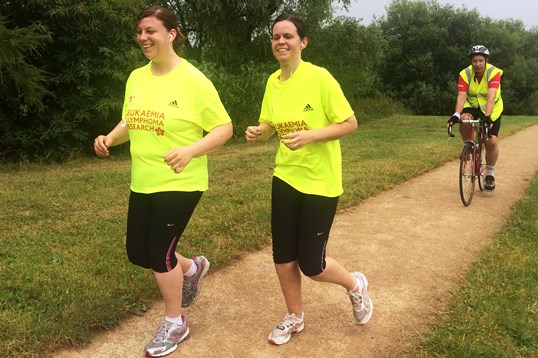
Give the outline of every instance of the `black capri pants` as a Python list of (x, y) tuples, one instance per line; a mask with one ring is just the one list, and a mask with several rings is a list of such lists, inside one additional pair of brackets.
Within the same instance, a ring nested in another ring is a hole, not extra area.
[(277, 177), (273, 177), (272, 186), (272, 211), (271, 218), (273, 259), (275, 264), (282, 264), (297, 261), (300, 269), (307, 276), (315, 276), (323, 272), (326, 266), (326, 248), (339, 197), (334, 198), (301, 193)]
[(134, 264), (160, 273), (172, 271), (178, 263), (175, 254), (175, 250), (179, 240), (187, 225), (203, 193), (199, 191), (191, 192), (162, 192), (147, 194), (132, 192), (130, 193), (127, 223), (126, 246), (128, 259)]

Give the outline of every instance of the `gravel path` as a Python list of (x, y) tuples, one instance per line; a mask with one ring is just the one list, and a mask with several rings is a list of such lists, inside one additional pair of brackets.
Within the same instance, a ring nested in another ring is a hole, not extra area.
[[(523, 195), (526, 185), (538, 168), (538, 124), (500, 141), (501, 154), (497, 166), (496, 190), (492, 192), (476, 192), (471, 207), (464, 207), (460, 201), (457, 180), (459, 162), (454, 161), (428, 173), (412, 179), (337, 215), (329, 242), (328, 253), (350, 270), (360, 270), (367, 275), (370, 285), (370, 294), (375, 306), (373, 317), (367, 326), (359, 326), (354, 323), (348, 298), (343, 288), (333, 285), (316, 283), (306, 279), (302, 281), (306, 317), (305, 330), (294, 336), (288, 344), (278, 347), (267, 344), (267, 332), (283, 317), (285, 308), (272, 262), (269, 248), (250, 254), (229, 267), (204, 277), (201, 297), (194, 306), (186, 311), (192, 336), (169, 357), (318, 357), (390, 357), (411, 356), (420, 336), (436, 318), (436, 314), (444, 310), (452, 292), (458, 289), (461, 279), (482, 248), (491, 241), (493, 235), (504, 223), (513, 204)], [(144, 345), (152, 336), (162, 318), (163, 303), (158, 301), (145, 315), (129, 319), (115, 329), (98, 335), (88, 347), (57, 352), (54, 357), (142, 357)]]

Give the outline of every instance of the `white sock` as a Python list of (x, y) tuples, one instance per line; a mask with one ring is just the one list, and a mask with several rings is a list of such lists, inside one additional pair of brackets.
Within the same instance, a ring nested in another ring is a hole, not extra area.
[(165, 318), (167, 321), (175, 325), (183, 325), (183, 319), (181, 315), (179, 316), (174, 318), (167, 316)]
[(297, 318), (301, 320), (304, 320), (304, 310), (303, 312), (302, 310), (301, 315), (300, 317), (296, 315), (296, 319)]
[(362, 291), (362, 290), (364, 287), (364, 283), (358, 278), (353, 275), (353, 277), (355, 277), (357, 282), (355, 286), (352, 291)]
[(495, 166), (487, 165), (486, 174), (487, 175), (489, 175), (494, 176), (494, 172)]
[(194, 261), (194, 260), (191, 259), (191, 265), (188, 271), (187, 270), (184, 274), (185, 277), (192, 277), (197, 271), (197, 267)]

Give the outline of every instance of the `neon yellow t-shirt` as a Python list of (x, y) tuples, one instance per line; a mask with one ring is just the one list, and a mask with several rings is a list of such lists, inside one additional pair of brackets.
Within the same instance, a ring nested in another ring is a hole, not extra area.
[[(265, 122), (275, 128), (279, 138), (283, 135), (303, 130), (317, 129), (326, 127), (333, 123), (339, 123), (343, 122), (354, 114), (353, 110), (344, 95), (339, 84), (327, 70), (307, 62), (302, 61), (291, 77), (284, 82), (279, 81), (280, 69), (272, 74), (267, 82), (260, 115), (260, 122)], [(342, 181), (342, 175), (341, 152), (339, 140), (312, 143), (294, 151), (287, 148), (281, 141), (276, 155), (274, 175), (287, 183), (302, 193), (331, 197), (335, 197), (343, 194)]]
[(156, 76), (151, 73), (150, 63), (133, 71), (127, 82), (122, 116), (128, 128), (132, 161), (131, 190), (140, 193), (151, 193), (169, 191), (206, 191), (208, 186), (207, 156), (194, 157), (181, 173), (176, 174), (164, 160), (163, 155), (173, 148), (191, 144), (201, 139), (203, 135), (218, 126), (232, 122), (223, 105), (215, 88), (209, 79), (184, 58), (179, 65), (169, 73), (163, 76)]

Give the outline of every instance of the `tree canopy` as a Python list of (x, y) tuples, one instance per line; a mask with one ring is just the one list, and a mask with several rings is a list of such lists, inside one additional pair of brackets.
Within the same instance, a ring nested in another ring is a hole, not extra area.
[(472, 45), (481, 44), (489, 48), (491, 55), (489, 61), (505, 71), (502, 80), (506, 114), (537, 114), (537, 103), (535, 99), (538, 94), (538, 82), (533, 78), (538, 74), (536, 65), (537, 29), (526, 31), (522, 22), (518, 20), (501, 20), (497, 21), (482, 17), (477, 11), (464, 8), (457, 9), (452, 5), (441, 6), (435, 1), (394, 0), (387, 9), (387, 14), (376, 23), (387, 43), (380, 75), (389, 95), (402, 101), (409, 109), (418, 114), (445, 114), (454, 109), (456, 82), (459, 71), (471, 63), (465, 54)]
[[(270, 45), (270, 27), (275, 17), (285, 11), (297, 14), (305, 20), (310, 41), (303, 58), (328, 69), (340, 83), (353, 105), (358, 99), (385, 98), (400, 102), (413, 113), (447, 115), (454, 109), (457, 75), (469, 62), (465, 54), (472, 44), (485, 44), (491, 51), (490, 62), (503, 69), (503, 94), (506, 114), (537, 114), (538, 108), (538, 29), (526, 30), (520, 20), (494, 20), (480, 16), (476, 10), (439, 5), (436, 1), (393, 0), (387, 8), (387, 14), (368, 27), (351, 17), (334, 17), (334, 6), (348, 6), (352, 0), (170, 0), (156, 3), (174, 10), (188, 39), (181, 54), (200, 67), (215, 84), (233, 120), (237, 135), (242, 134), (244, 126), (256, 122), (266, 77), (278, 67), (272, 56)], [(139, 12), (151, 3), (146, 0), (22, 0), (14, 1), (2, 0), (0, 6), (0, 160), (40, 159), (59, 160), (83, 153), (91, 153), (93, 139), (97, 134), (106, 133), (119, 121), (125, 82), (130, 72), (146, 62), (135, 42), (135, 22)]]
[(227, 1), (201, 0), (177, 0), (168, 2), (168, 6), (175, 11), (178, 16), (181, 28), (185, 31), (188, 38), (185, 51), (193, 58), (221, 65), (232, 71), (245, 62), (254, 61), (265, 61), (270, 53), (266, 45), (270, 35), (270, 26), (273, 19), (284, 11), (296, 14), (305, 19), (309, 29), (314, 30), (326, 21), (332, 18), (334, 3), (340, 3), (344, 6), (350, 5), (350, 0), (333, 1), (329, 0), (235, 0)]

